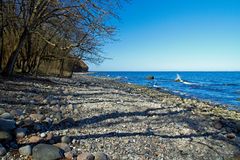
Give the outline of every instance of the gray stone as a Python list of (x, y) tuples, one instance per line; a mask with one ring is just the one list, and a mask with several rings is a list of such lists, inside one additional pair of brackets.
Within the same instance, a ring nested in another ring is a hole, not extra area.
[(0, 141), (8, 141), (12, 139), (12, 137), (10, 133), (5, 131), (0, 131)]
[(14, 116), (19, 116), (23, 115), (23, 111), (19, 109), (14, 110), (10, 111), (10, 114)]
[(18, 138), (22, 138), (26, 136), (27, 130), (26, 128), (17, 128), (16, 131), (16, 137)]
[(63, 151), (57, 147), (52, 145), (44, 144), (39, 144), (33, 148), (32, 152), (32, 156), (33, 160), (54, 160), (58, 159), (63, 158), (64, 154), (63, 156)]
[(71, 149), (69, 145), (65, 143), (58, 143), (53, 145), (65, 151), (66, 152), (72, 151), (71, 150)]
[(77, 156), (77, 160), (94, 160), (94, 156), (90, 153), (83, 153)]
[(30, 145), (29, 145), (19, 148), (19, 153), (22, 155), (27, 156), (31, 155), (32, 151), (32, 149)]
[(1, 108), (0, 109), (0, 115), (4, 113), (5, 113), (5, 109)]
[(94, 153), (94, 154), (95, 159), (93, 160), (110, 160), (108, 156), (104, 153), (100, 152), (96, 152), (98, 153)]
[(9, 113), (6, 112), (2, 114), (1, 113), (0, 118), (7, 119), (14, 119), (14, 117)]
[(12, 130), (16, 128), (16, 124), (15, 126), (16, 122), (14, 120), (4, 119), (0, 118), (0, 130), (4, 131), (8, 131)]
[(7, 152), (5, 148), (0, 144), (0, 157), (5, 155)]
[(62, 120), (63, 116), (62, 116), (61, 112), (57, 112), (55, 115), (55, 117), (58, 121)]
[(41, 121), (44, 120), (45, 116), (44, 118), (44, 115), (40, 114), (32, 114), (31, 113), (30, 118), (37, 121)]
[(61, 142), (64, 143), (70, 143), (71, 141), (71, 140), (68, 136), (64, 136), (61, 138)]

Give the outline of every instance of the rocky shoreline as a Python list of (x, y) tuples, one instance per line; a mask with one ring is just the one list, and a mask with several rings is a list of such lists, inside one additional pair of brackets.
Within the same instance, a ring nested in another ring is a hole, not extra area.
[(124, 159), (128, 160), (155, 159), (236, 159), (240, 158), (240, 113), (236, 111), (229, 111), (225, 107), (211, 104), (192, 99), (185, 99), (180, 97), (139, 86), (115, 82), (114, 80), (104, 79), (79, 74), (70, 79), (47, 77), (16, 77), (12, 79), (6, 79), (0, 78), (0, 157), (3, 159), (33, 159), (37, 160), (44, 159), (52, 159), (103, 160), (112, 159), (116, 160)]

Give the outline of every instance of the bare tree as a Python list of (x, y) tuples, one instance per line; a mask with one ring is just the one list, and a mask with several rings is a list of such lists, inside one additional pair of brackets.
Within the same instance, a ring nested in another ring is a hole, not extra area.
[[(1, 9), (2, 17), (5, 17), (8, 23), (13, 23), (14, 31), (18, 33), (17, 42), (14, 48), (11, 52), (6, 65), (3, 71), (3, 75), (12, 75), (15, 65), (19, 58), (19, 66), (21, 66), (23, 72), (29, 72), (38, 66), (42, 56), (57, 54), (57, 50), (61, 55), (69, 55), (78, 56), (79, 58), (91, 61), (100, 62), (105, 58), (101, 56), (101, 48), (106, 40), (111, 38), (115, 30), (114, 26), (109, 25), (108, 20), (112, 18), (118, 18), (116, 12), (121, 6), (120, 0), (56, 0), (7, 0), (1, 3), (5, 3), (8, 9), (3, 13), (4, 7)], [(38, 49), (37, 44), (41, 46), (42, 51)], [(6, 15), (12, 15), (12, 19), (11, 19)], [(10, 3), (13, 7), (8, 7)], [(7, 27), (11, 29), (11, 24)], [(1, 37), (5, 37), (3, 33)], [(0, 53), (3, 54), (4, 50)]]

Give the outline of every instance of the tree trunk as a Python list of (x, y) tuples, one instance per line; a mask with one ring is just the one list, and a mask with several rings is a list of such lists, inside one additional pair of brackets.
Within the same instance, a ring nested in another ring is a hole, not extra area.
[(6, 66), (3, 71), (2, 75), (4, 76), (8, 76), (12, 75), (14, 68), (14, 64), (15, 66), (16, 61), (21, 49), (23, 48), (21, 47), (23, 47), (28, 35), (28, 31), (27, 28), (25, 28), (21, 36), (17, 46), (16, 48), (11, 54), (10, 58), (9, 58)]

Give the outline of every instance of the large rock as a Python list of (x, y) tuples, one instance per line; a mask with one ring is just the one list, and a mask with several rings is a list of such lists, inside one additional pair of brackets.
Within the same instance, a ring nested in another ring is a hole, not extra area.
[(32, 151), (32, 149), (30, 145), (26, 145), (28, 146), (24, 146), (20, 148), (19, 149), (19, 153), (22, 155), (28, 156), (31, 155)]
[(150, 75), (145, 78), (148, 80), (153, 80), (154, 78), (155, 77)]
[(12, 130), (16, 128), (16, 122), (14, 120), (4, 119), (0, 118), (0, 130), (3, 131), (8, 131)]
[(52, 145), (44, 144), (39, 144), (33, 148), (32, 152), (32, 156), (33, 160), (55, 160), (63, 158), (63, 151), (57, 147)]

